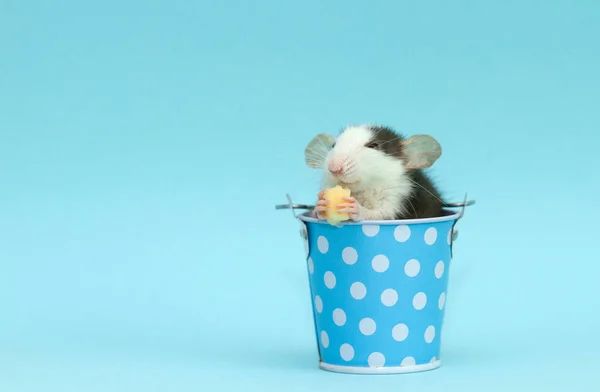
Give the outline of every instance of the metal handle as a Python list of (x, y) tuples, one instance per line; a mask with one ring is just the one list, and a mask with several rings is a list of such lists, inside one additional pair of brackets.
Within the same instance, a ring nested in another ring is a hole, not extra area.
[(274, 208), (278, 210), (285, 209), (291, 209), (289, 208), (298, 209), (310, 210), (314, 209), (314, 206), (312, 205), (298, 204), (282, 204), (274, 206), (276, 207)]
[[(314, 209), (314, 205), (300, 204), (280, 204), (275, 206), (275, 210), (289, 209), (293, 209), (310, 210)], [(445, 203), (444, 206), (446, 208), (460, 208), (470, 206), (475, 204), (475, 200), (468, 200), (468, 201), (452, 203)]]
[(445, 202), (444, 207), (449, 208), (460, 208), (470, 206), (475, 204), (475, 200), (465, 200), (467, 201), (456, 203), (446, 203)]

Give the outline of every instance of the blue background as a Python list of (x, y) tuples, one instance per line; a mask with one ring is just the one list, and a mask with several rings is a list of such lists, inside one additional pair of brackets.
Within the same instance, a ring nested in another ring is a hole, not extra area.
[[(537, 387), (546, 391), (596, 390), (600, 380), (598, 222), (600, 95), (600, 3), (596, 1), (435, 1), (422, 2), (274, 1), (106, 1), (98, 2), (1, 0), (0, 15), (0, 390), (5, 391), (332, 391), (493, 391)], [(461, 200), (466, 190), (477, 202), (462, 220), (450, 280), (442, 368), (423, 374), (375, 377), (345, 376), (318, 371), (302, 242), (289, 212), (273, 210), (289, 191), (297, 202), (313, 202), (319, 173), (303, 166), (303, 146), (318, 132), (335, 132), (346, 123), (386, 123), (405, 133), (431, 133), (441, 142), (445, 152), (432, 171), (449, 200)]]

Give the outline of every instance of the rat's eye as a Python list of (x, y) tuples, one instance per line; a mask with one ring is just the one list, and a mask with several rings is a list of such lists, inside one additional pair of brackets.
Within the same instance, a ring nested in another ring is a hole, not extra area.
[(377, 149), (379, 147), (379, 143), (375, 142), (371, 142), (366, 145), (367, 148)]

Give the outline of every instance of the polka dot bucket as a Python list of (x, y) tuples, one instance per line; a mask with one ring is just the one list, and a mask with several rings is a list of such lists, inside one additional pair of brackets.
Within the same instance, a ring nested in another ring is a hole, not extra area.
[(437, 218), (399, 221), (372, 221), (345, 223), (337, 227), (312, 218), (309, 213), (298, 215), (304, 239), (312, 305), (321, 369), (337, 372), (371, 374), (394, 373), (408, 373), (435, 369), (440, 366), (440, 347), (447, 294), (449, 265), (451, 260), (454, 226), (463, 214), (450, 212)]

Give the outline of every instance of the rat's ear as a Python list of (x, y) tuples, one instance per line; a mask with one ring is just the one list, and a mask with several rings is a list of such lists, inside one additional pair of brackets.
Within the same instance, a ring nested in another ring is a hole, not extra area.
[(310, 141), (305, 149), (305, 161), (307, 165), (312, 168), (322, 168), (324, 164), (326, 156), (335, 143), (335, 139), (329, 134), (322, 133), (317, 135)]
[(401, 143), (406, 161), (407, 168), (412, 169), (427, 168), (433, 165), (434, 162), (441, 156), (442, 150), (440, 144), (432, 137), (428, 135), (415, 135)]

